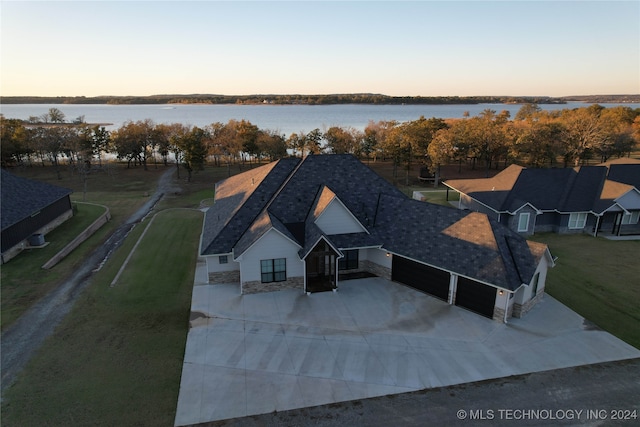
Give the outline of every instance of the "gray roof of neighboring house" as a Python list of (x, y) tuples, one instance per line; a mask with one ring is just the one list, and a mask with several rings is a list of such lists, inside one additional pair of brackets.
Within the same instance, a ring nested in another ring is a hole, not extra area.
[(634, 186), (636, 189), (640, 190), (640, 163), (634, 163), (632, 164), (611, 164), (609, 167), (608, 179), (618, 182)]
[(1, 228), (4, 230), (50, 205), (59, 200), (71, 194), (73, 191), (69, 189), (17, 176), (1, 168)]
[[(201, 250), (201, 255), (209, 255), (234, 252), (237, 257), (270, 229), (274, 228), (301, 246), (299, 254), (302, 259), (311, 251), (319, 239), (323, 238), (337, 249), (365, 247), (381, 247), (397, 254), (503, 288), (513, 290), (530, 280), (536, 268), (536, 261), (525, 239), (484, 215), (412, 200), (351, 155), (321, 155), (298, 159), (284, 159), (217, 183), (215, 203), (206, 213)], [(334, 194), (369, 232), (325, 235), (314, 222), (318, 215), (326, 206)]]
[[(527, 203), (542, 211), (556, 210), (560, 212), (602, 212), (613, 204), (613, 200), (603, 198), (603, 190), (607, 180), (611, 180), (629, 184), (640, 180), (640, 164), (616, 164), (608, 166), (584, 166), (576, 169), (570, 168), (528, 169), (524, 168), (512, 169), (508, 168), (494, 177), (485, 179), (451, 180), (445, 182), (446, 185), (463, 193), (499, 212), (513, 213)], [(499, 187), (499, 191), (495, 191), (494, 183)], [(507, 175), (509, 179), (505, 179), (502, 175)]]

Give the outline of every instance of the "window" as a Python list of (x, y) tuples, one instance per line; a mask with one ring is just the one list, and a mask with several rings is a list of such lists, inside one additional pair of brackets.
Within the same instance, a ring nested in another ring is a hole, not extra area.
[(528, 213), (520, 213), (518, 221), (518, 227), (517, 231), (520, 232), (524, 232), (528, 231), (529, 225), (530, 213), (526, 212)]
[(281, 258), (278, 259), (261, 260), (261, 279), (262, 283), (278, 282), (286, 280), (286, 258)]
[(568, 227), (570, 229), (581, 229), (585, 227), (587, 217), (587, 213), (571, 213), (570, 215)]
[(224, 256), (219, 256), (219, 264), (227, 264), (228, 262), (228, 258), (225, 254)]
[(622, 220), (622, 224), (625, 225), (636, 224), (639, 222), (640, 216), (640, 211), (636, 211), (628, 213), (627, 213), (623, 215)]
[(357, 269), (359, 265), (358, 258), (358, 252), (357, 248), (356, 250), (349, 250), (343, 251), (344, 257), (339, 260), (339, 270), (344, 270)]
[(532, 284), (531, 299), (535, 298), (535, 297), (537, 294), (539, 281), (539, 277), (540, 273), (538, 271), (534, 276), (532, 280)]

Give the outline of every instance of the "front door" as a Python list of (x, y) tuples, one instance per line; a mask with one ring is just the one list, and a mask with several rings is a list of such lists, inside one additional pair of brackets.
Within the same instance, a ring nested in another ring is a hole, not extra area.
[(316, 246), (308, 255), (305, 261), (306, 269), (306, 292), (318, 292), (332, 290), (336, 288), (336, 255), (325, 241), (321, 240)]

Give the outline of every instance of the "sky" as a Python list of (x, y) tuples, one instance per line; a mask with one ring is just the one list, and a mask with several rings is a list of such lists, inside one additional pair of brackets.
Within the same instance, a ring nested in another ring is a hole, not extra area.
[(5, 96), (73, 96), (181, 94), (219, 94), (223, 95), (377, 93), (394, 96), (557, 96), (640, 93), (640, 0), (631, 1), (333, 1), (232, 1), (0, 1), (0, 93)]

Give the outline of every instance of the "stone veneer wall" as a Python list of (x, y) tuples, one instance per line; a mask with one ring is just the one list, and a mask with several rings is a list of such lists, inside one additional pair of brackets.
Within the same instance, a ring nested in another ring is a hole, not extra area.
[(391, 269), (380, 265), (368, 260), (363, 260), (359, 262), (359, 266), (361, 270), (366, 271), (388, 280), (391, 280)]
[(235, 283), (240, 282), (240, 270), (233, 270), (231, 271), (209, 272), (208, 277), (208, 282), (212, 284)]
[(287, 289), (298, 289), (302, 291), (304, 288), (304, 279), (303, 275), (298, 277), (288, 277), (287, 280), (279, 282), (263, 283), (259, 281), (250, 281), (242, 283), (242, 294), (252, 294), (256, 293), (277, 291)]
[(539, 292), (535, 297), (529, 300), (523, 304), (513, 303), (513, 317), (520, 318), (526, 314), (543, 296), (544, 292)]
[[(491, 319), (503, 322), (505, 318), (504, 316), (505, 312), (503, 308), (501, 307), (496, 306), (494, 307), (493, 318)], [(514, 309), (515, 304), (510, 304), (508, 308), (507, 314), (507, 318), (511, 317), (513, 315)]]

